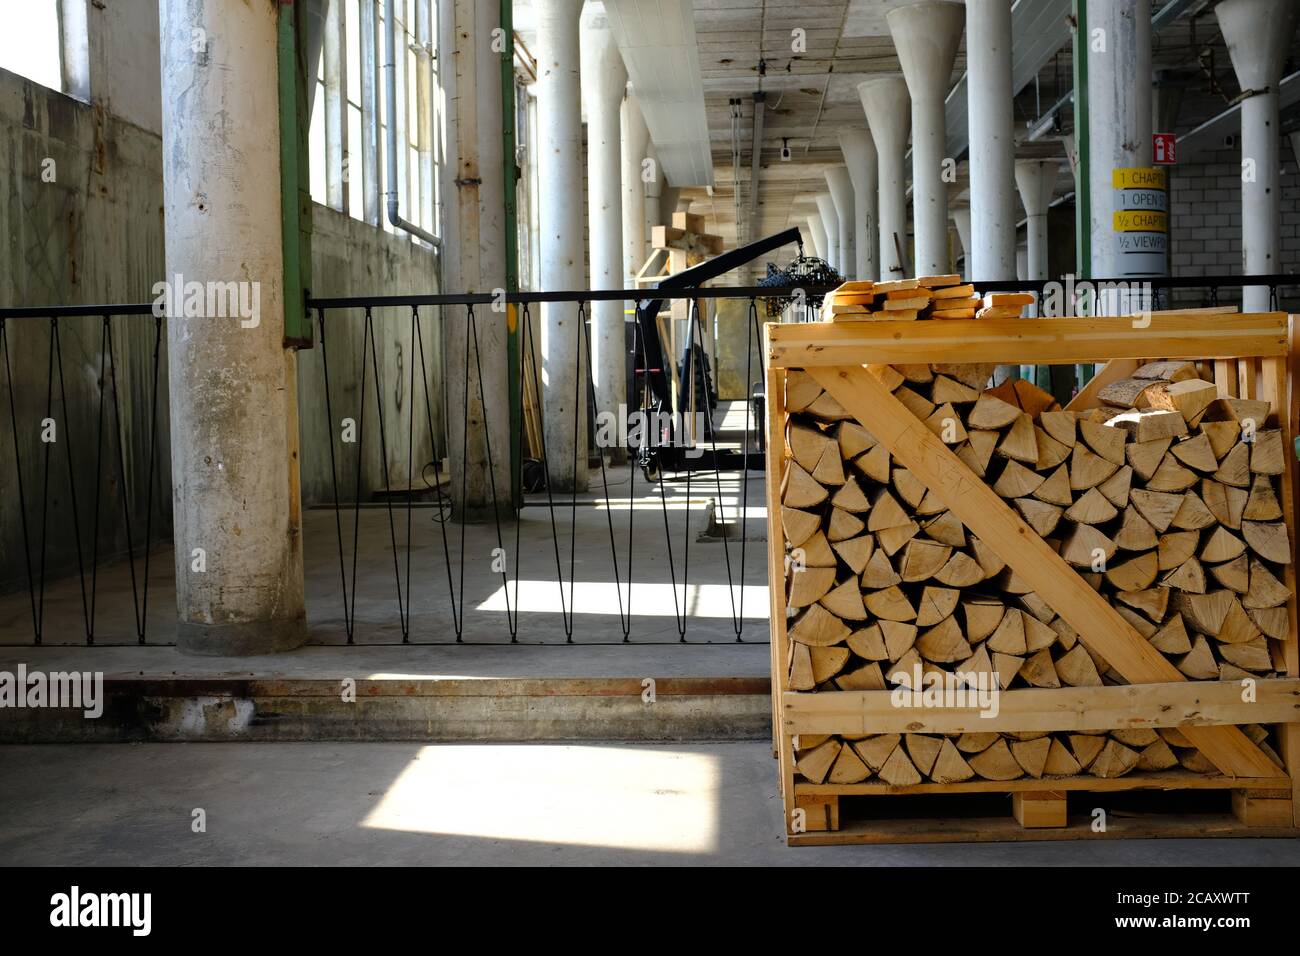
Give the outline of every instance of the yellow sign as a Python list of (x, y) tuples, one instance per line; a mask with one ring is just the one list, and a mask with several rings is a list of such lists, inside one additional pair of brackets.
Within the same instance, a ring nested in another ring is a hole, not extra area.
[(1127, 210), (1113, 212), (1113, 229), (1118, 232), (1167, 232), (1167, 213), (1161, 212), (1138, 210)]
[(1158, 167), (1146, 168), (1138, 168), (1117, 168), (1112, 170), (1112, 184), (1115, 189), (1141, 188), (1150, 189), (1166, 189), (1166, 170)]

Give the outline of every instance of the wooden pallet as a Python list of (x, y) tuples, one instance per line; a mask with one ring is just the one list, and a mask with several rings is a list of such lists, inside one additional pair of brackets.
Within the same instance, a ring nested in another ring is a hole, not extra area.
[[(1098, 376), (1069, 404), (1071, 409), (1095, 408), (1101, 388), (1128, 376), (1143, 362), (1162, 359), (1196, 361), (1222, 396), (1268, 401), (1270, 426), (1281, 427), (1288, 454), (1280, 485), (1285, 522), (1295, 542), (1295, 462), (1289, 455), (1299, 397), (1292, 392), (1292, 320), (1281, 312), (1223, 317), (1176, 312), (1133, 318), (994, 319), (938, 322), (851, 322), (767, 325), (768, 515), (779, 515), (785, 466), (786, 371), (803, 369), (1074, 629), (1127, 683), (1119, 686), (1003, 690), (997, 718), (982, 717), (972, 708), (897, 705), (889, 691), (792, 691), (785, 600), (785, 548), (781, 534), (769, 534), (769, 577), (771, 596), (774, 743), (790, 844), (951, 840), (1056, 839), (1097, 834), (1070, 818), (1085, 803), (1080, 793), (1109, 794), (1133, 791), (1224, 791), (1222, 813), (1190, 817), (1156, 814), (1108, 828), (1108, 836), (1269, 835), (1300, 833), (1300, 652), (1297, 641), (1294, 562), (1286, 568), (1290, 633), (1284, 647), (1285, 677), (1259, 680), (1257, 701), (1243, 704), (1236, 682), (1189, 681), (923, 424), (864, 366), (945, 363), (1051, 364), (1106, 363)], [(1174, 771), (1109, 778), (1089, 776), (893, 786), (876, 781), (837, 785), (795, 780), (794, 748), (797, 735), (845, 734), (1077, 731), (1177, 728), (1220, 772), (1209, 775)], [(874, 814), (841, 829), (841, 801), (876, 805), (931, 794), (959, 795), (1004, 794), (1007, 814), (990, 818), (895, 819)], [(1240, 730), (1242, 724), (1276, 724), (1280, 768)]]

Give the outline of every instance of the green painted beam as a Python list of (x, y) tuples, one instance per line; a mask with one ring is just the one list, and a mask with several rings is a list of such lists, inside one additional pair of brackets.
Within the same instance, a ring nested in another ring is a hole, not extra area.
[[(1074, 134), (1078, 160), (1075, 172), (1076, 258), (1076, 273), (1078, 279), (1091, 278), (1091, 231), (1088, 55), (1087, 0), (1074, 0), (1075, 27), (1072, 52), (1074, 92)], [(1085, 364), (1078, 366), (1079, 387), (1085, 386), (1095, 373), (1095, 365)], [(1085, 308), (1090, 312), (1090, 301)]]
[(297, 40), (304, 5), (290, 0), (280, 0), (277, 32), (281, 170), (281, 204), (284, 287), (284, 346), (296, 348), (312, 348), (314, 328), (306, 311), (306, 300), (311, 280), (311, 243), (312, 215), (310, 189), (305, 73)]
[[(506, 289), (509, 294), (518, 291), (517, 169), (516, 160), (515, 123), (516, 113), (514, 71), (513, 0), (500, 0), (500, 24), (503, 49), (500, 54), (501, 95), (503, 115), (502, 134), (505, 214), (504, 220), (506, 277)], [(520, 441), (522, 431), (521, 398), (522, 393), (519, 324), (519, 315), (516, 305), (507, 305), (508, 330), (507, 359), (509, 363), (508, 390), (510, 410), (511, 484), (512, 500), (516, 508), (522, 506), (522, 488), (521, 481), (522, 459)]]

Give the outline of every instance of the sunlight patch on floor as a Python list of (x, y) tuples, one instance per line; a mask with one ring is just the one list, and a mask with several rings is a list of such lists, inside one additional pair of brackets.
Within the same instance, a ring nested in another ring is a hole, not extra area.
[(717, 852), (721, 762), (714, 755), (657, 749), (558, 745), (444, 745), (423, 747), (361, 824), (365, 828), (505, 840), (684, 853)]
[[(673, 585), (669, 583), (638, 583), (632, 586), (630, 612), (637, 617), (672, 617), (684, 611), (690, 617), (730, 619), (741, 610), (742, 587), (722, 584)], [(517, 599), (513, 580), (508, 586), (509, 608), (527, 613), (562, 613), (572, 602), (574, 614), (619, 615), (621, 595), (623, 615), (629, 612), (628, 586), (607, 582), (577, 582), (575, 593), (565, 582), (563, 599), (556, 580), (524, 580), (519, 582)], [(766, 585), (745, 585), (743, 589), (744, 619), (765, 619), (768, 615), (768, 589)], [(477, 610), (506, 612), (507, 608), (507, 586), (501, 586), (477, 606)], [(723, 563), (720, 549), (715, 563)]]

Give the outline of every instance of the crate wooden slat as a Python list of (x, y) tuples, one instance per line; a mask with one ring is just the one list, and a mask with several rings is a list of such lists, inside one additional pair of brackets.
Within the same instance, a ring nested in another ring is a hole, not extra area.
[[(790, 843), (874, 842), (901, 839), (1010, 839), (1089, 834), (1072, 824), (1050, 830), (1064, 815), (1069, 794), (1156, 790), (1233, 790), (1232, 812), (1210, 827), (1214, 834), (1295, 832), (1300, 762), (1300, 653), (1297, 649), (1294, 562), (1285, 566), (1290, 632), (1282, 649), (1285, 677), (1258, 679), (1258, 697), (1246, 703), (1236, 682), (1189, 680), (1146, 640), (1000, 497), (864, 367), (870, 365), (1107, 363), (1068, 408), (1094, 408), (1102, 387), (1130, 376), (1143, 362), (1170, 359), (1195, 361), (1204, 376), (1212, 375), (1218, 396), (1265, 400), (1283, 435), (1285, 467), (1277, 494), (1294, 548), (1296, 478), (1291, 446), (1300, 397), (1293, 391), (1291, 318), (1282, 313), (1223, 316), (1174, 312), (1122, 318), (987, 319), (932, 322), (840, 322), (766, 326), (769, 515), (780, 515), (785, 458), (785, 372), (803, 369), (973, 534), (989, 547), (1129, 683), (1117, 686), (1017, 689), (1001, 691), (998, 717), (980, 717), (974, 708), (899, 707), (890, 691), (796, 691), (789, 689), (790, 654), (785, 607), (785, 547), (777, 518), (769, 535), (775, 744)], [(1177, 728), (1222, 773), (1208, 776), (1184, 771), (1136, 773), (1111, 779), (1091, 776), (895, 786), (876, 780), (855, 784), (817, 784), (795, 779), (793, 740), (798, 734), (960, 733), (970, 731), (1094, 731), (1154, 727)], [(976, 824), (946, 820), (866, 825), (841, 832), (840, 797), (893, 801), (917, 794), (1016, 794), (1007, 816)], [(1235, 725), (1275, 724), (1285, 774)], [(1161, 836), (1159, 819), (1127, 832)], [(1170, 834), (1186, 829), (1170, 820)]]

